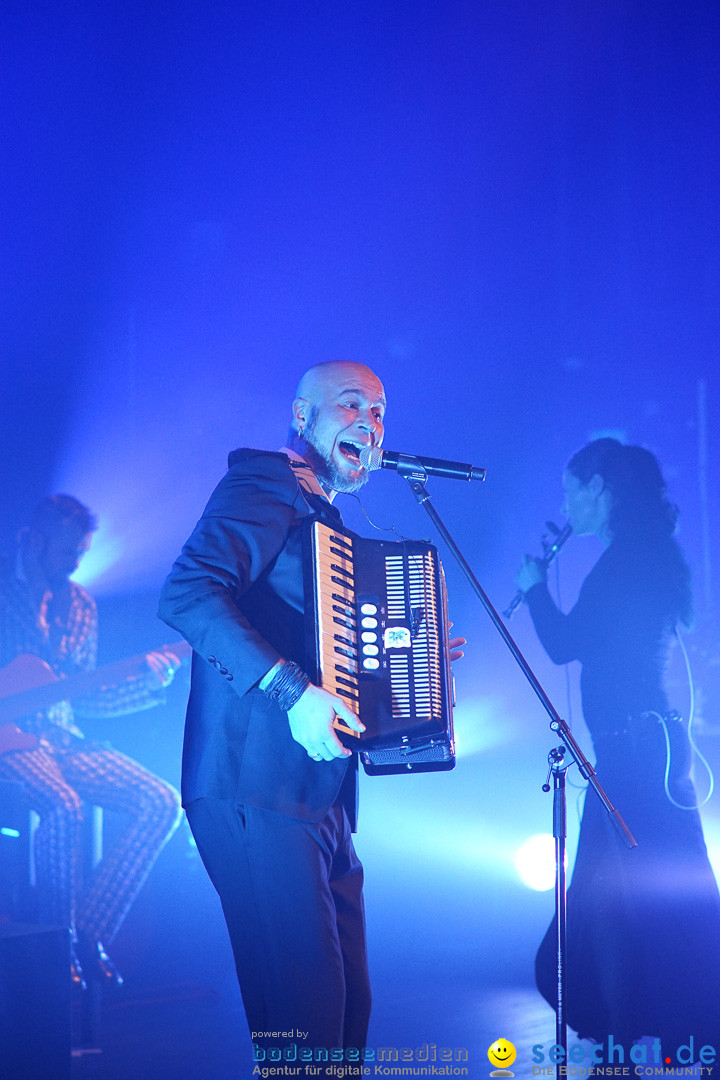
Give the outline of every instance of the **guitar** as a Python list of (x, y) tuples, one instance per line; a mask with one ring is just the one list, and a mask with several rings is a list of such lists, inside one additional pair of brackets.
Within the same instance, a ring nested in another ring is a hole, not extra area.
[[(146, 653), (134, 656), (65, 678), (58, 676), (44, 660), (31, 654), (21, 654), (0, 671), (0, 755), (11, 750), (32, 749), (38, 746), (38, 736), (20, 730), (15, 723), (18, 719), (44, 710), (61, 701), (70, 701), (74, 697), (88, 694), (100, 689), (117, 685), (147, 672)], [(182, 660), (190, 656), (192, 651), (186, 641), (179, 641), (152, 651), (173, 655)]]

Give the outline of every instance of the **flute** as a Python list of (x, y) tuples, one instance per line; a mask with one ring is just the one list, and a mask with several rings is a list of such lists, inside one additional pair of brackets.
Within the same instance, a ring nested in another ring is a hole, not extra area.
[[(561, 530), (549, 520), (546, 524), (548, 529), (554, 534), (555, 538), (552, 544), (548, 544), (547, 539), (543, 538), (544, 555), (539, 561), (546, 570), (559, 552), (572, 533), (572, 526), (568, 524)], [(510, 604), (504, 611), (503, 616), (507, 619), (511, 618), (515, 610), (523, 602), (524, 594), (523, 590), (518, 590)]]

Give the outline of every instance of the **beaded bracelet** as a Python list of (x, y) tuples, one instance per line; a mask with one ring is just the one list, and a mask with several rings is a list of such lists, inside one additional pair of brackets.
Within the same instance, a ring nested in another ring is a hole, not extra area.
[(283, 711), (288, 712), (297, 702), (310, 684), (311, 680), (303, 670), (294, 661), (284, 661), (268, 685), (264, 688), (264, 692), (271, 700), (276, 701), (278, 705)]

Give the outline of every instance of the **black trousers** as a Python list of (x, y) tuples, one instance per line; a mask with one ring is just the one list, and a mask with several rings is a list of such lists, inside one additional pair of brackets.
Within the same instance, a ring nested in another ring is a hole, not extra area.
[(265, 1052), (279, 1047), (325, 1049), (365, 1047), (371, 1000), (367, 963), (361, 865), (354, 850), (347, 815), (340, 805), (333, 806), (321, 823), (314, 824), (262, 809), (204, 797), (187, 806), (187, 815), (200, 855), (222, 902), (252, 1040)]

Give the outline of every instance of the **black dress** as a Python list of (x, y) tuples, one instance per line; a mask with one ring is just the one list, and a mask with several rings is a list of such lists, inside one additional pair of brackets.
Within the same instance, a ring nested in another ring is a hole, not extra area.
[[(667, 558), (676, 550), (672, 542), (613, 541), (583, 584), (577, 603), (567, 616), (558, 611), (545, 585), (535, 585), (526, 596), (540, 641), (556, 664), (580, 659), (583, 713), (595, 747), (599, 780), (638, 842), (637, 849), (627, 849), (592, 791), (586, 795), (575, 866), (568, 894), (566, 1016), (580, 1037), (628, 1043), (643, 1036), (661, 1036), (664, 1051), (671, 1053), (693, 1035), (696, 1049), (707, 1043), (720, 1047), (720, 896), (705, 847), (699, 813), (675, 807), (665, 793), (666, 737), (660, 721), (648, 713), (667, 714), (668, 706), (662, 683), (667, 643), (673, 626), (667, 580)], [(692, 807), (697, 801), (689, 773), (691, 758), (685, 722), (671, 719), (667, 724), (671, 745), (670, 790), (676, 802)], [(556, 948), (554, 921), (539, 948), (535, 969), (539, 990), (552, 1006), (556, 1006)]]

